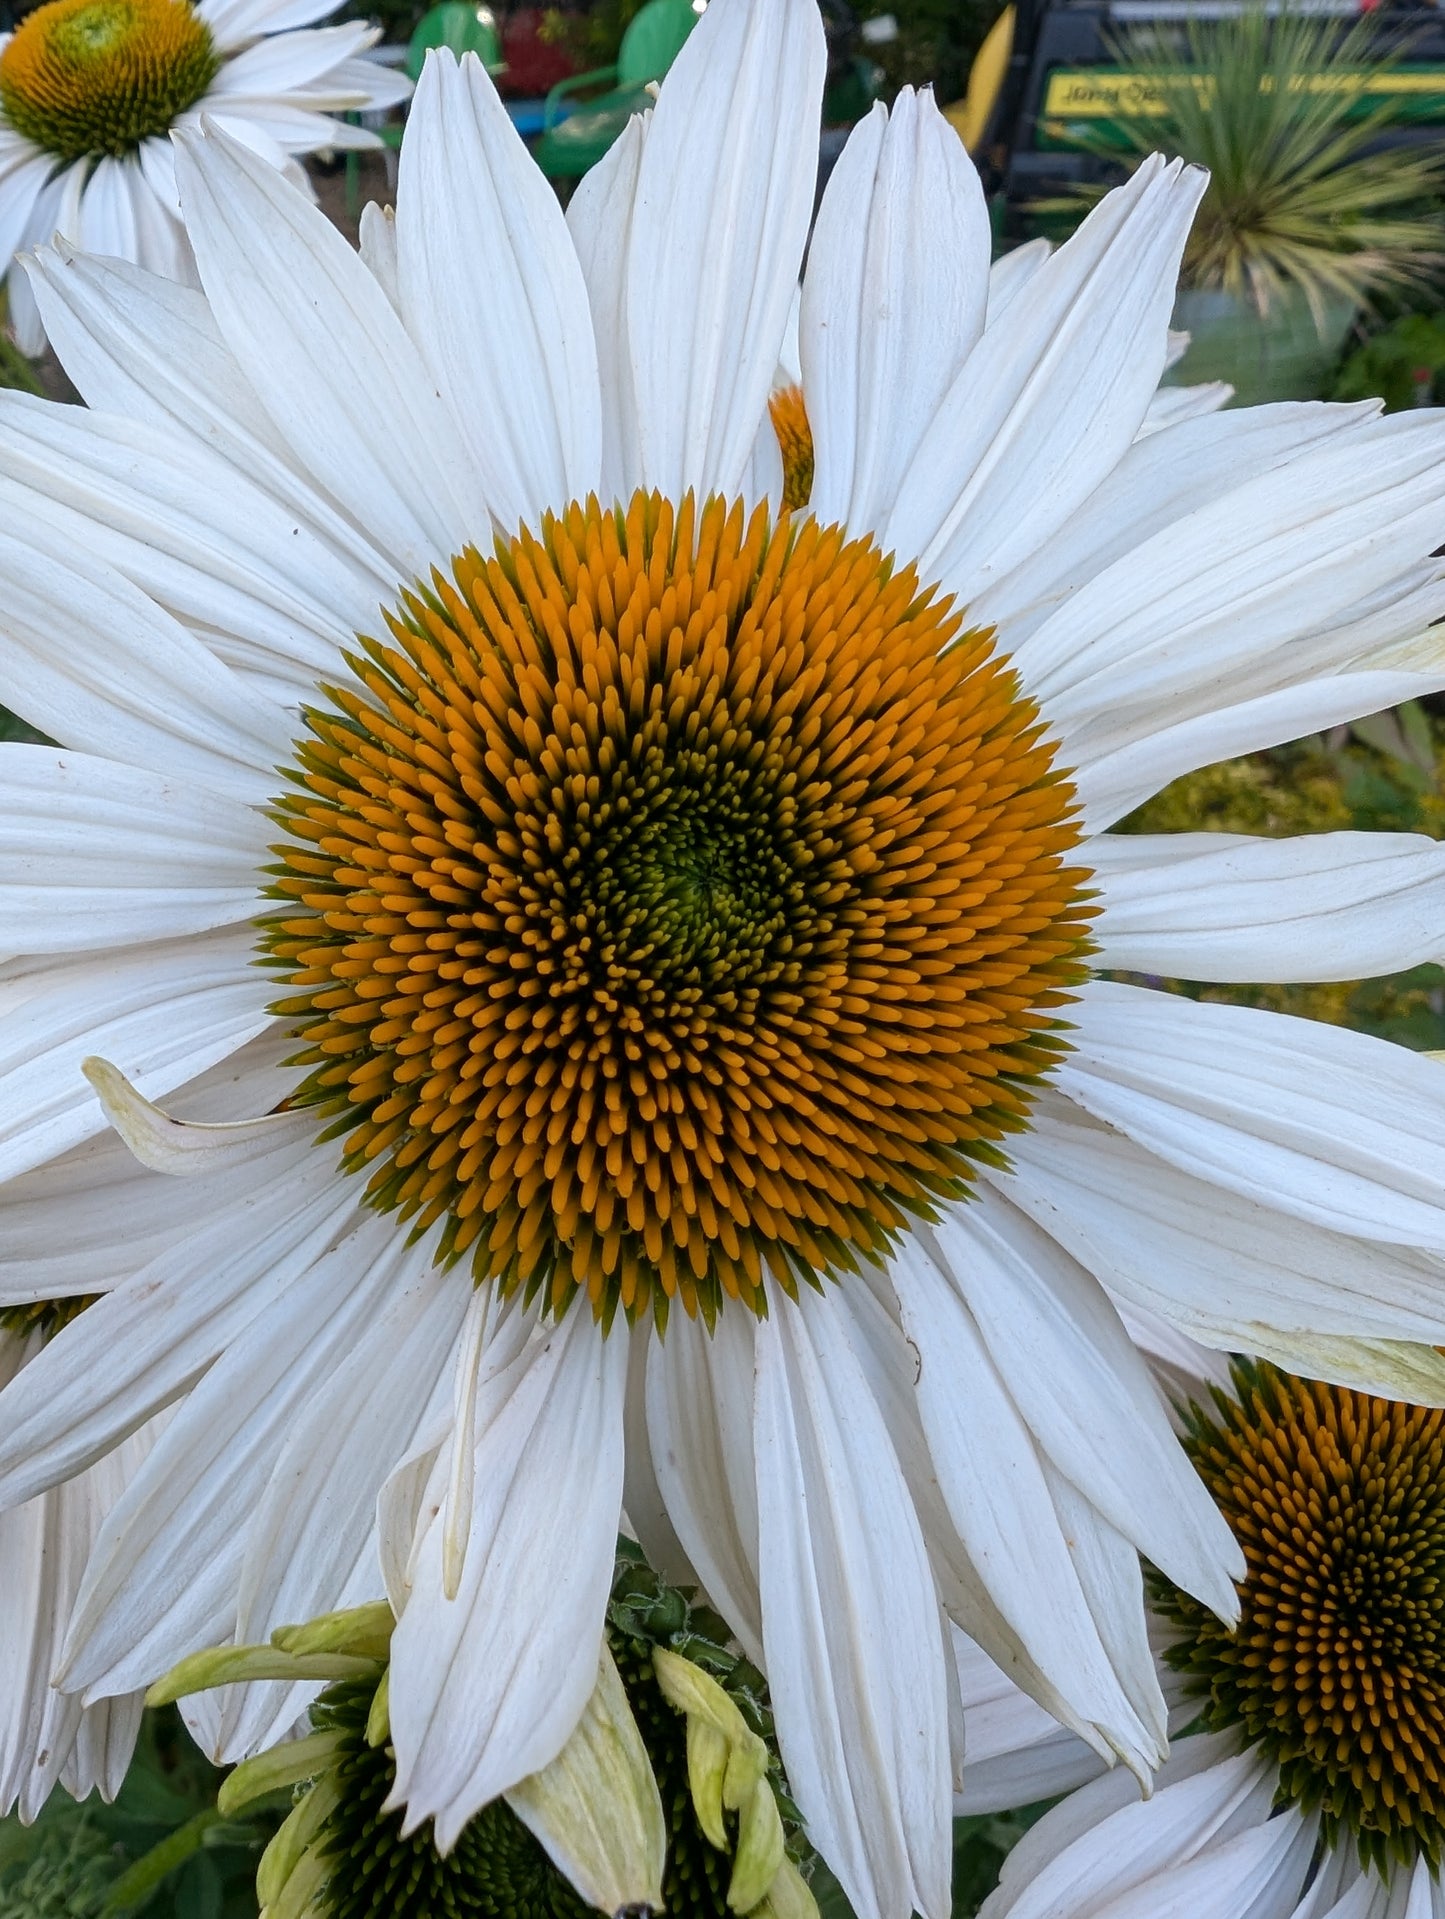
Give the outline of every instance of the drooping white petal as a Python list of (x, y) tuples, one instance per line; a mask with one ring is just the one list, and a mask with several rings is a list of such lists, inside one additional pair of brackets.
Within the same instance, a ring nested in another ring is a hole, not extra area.
[[(1158, 1390), (1101, 1286), (1028, 1219), (986, 1191), (970, 1202), (947, 1208), (931, 1236), (943, 1258), (941, 1268), (967, 1306), (1009, 1395), (1056, 1471), (1072, 1482), (1102, 1516), (1172, 1580), (1229, 1620), (1238, 1611), (1232, 1583), (1244, 1575), (1244, 1562), (1230, 1531), (1172, 1434)], [(927, 1409), (930, 1388), (920, 1381), (920, 1400)], [(933, 1390), (947, 1393), (946, 1372)]]
[(712, 1603), (719, 1608), (750, 1657), (760, 1662), (763, 1657), (761, 1605), (758, 1592), (758, 1512), (752, 1425), (755, 1328), (748, 1314), (726, 1311), (711, 1334), (698, 1321), (674, 1314), (665, 1339), (651, 1340), (646, 1357), (646, 1418), (652, 1458), (667, 1514)]
[(350, 1182), (340, 1180), (326, 1154), (307, 1147), (300, 1161), (282, 1162), (267, 1181), (250, 1181), (235, 1199), (220, 1193), (207, 1208), (201, 1186), (188, 1186), (199, 1224), (150, 1263), (132, 1274), (56, 1336), (0, 1397), (0, 1505), (14, 1505), (83, 1470), (189, 1389), (228, 1344), (306, 1275), (315, 1259), (354, 1222), (359, 1200)]
[(430, 54), (412, 106), (399, 166), (396, 219), (400, 311), (469, 449), (491, 512), (506, 532), (595, 492), (601, 477), (601, 406), (597, 353), (582, 270), (556, 195), (527, 152), (479, 59), (468, 53), (458, 66), (449, 53)]
[(955, 1626), (950, 1634), (965, 1722), (965, 1763), (961, 1792), (955, 1795), (955, 1813), (966, 1815), (1000, 1811), (1053, 1798), (1088, 1782), (1102, 1771), (1100, 1756), (1016, 1685), (968, 1636)]
[(1102, 893), (1103, 912), (1092, 928), (1104, 967), (1193, 979), (1240, 982), (1351, 980), (1406, 970), (1445, 954), (1445, 847), (1422, 835), (1335, 831), (1282, 840), (1220, 833), (1103, 836), (1092, 843), (1088, 860)]
[(1087, 1112), (1127, 1133), (1152, 1153), (1229, 1191), (1338, 1232), (1445, 1252), (1445, 1198), (1439, 1177), (1445, 1145), (1445, 1072), (1440, 1063), (1366, 1035), (1253, 1008), (1199, 1002), (1116, 983), (1095, 980), (1083, 988), (1071, 1014), (1076, 1031), (1055, 1083)]
[[(376, 1502), (381, 1486), (414, 1443), (434, 1393), (448, 1373), (470, 1288), (462, 1277), (431, 1264), (427, 1251), (412, 1249), (409, 1270), (346, 1360), (321, 1382), (291, 1428), (245, 1534), (245, 1560), (237, 1589), (237, 1643), (262, 1643), (280, 1626), (314, 1617), (336, 1605), (358, 1569), (370, 1568), (374, 1583), (368, 1597), (380, 1597), (381, 1578), (376, 1546)], [(255, 1744), (276, 1708), (256, 1687), (229, 1696), (218, 1728), (220, 1749), (233, 1759)]]
[(1168, 323), (1182, 245), (1205, 182), (1203, 172), (1164, 165), (1156, 155), (1094, 209), (1073, 237), (1038, 268), (1006, 325), (988, 329), (940, 406), (884, 527), (883, 546), (921, 559), (921, 571), (970, 599), (1044, 545), (1112, 470), (1133, 440), (1163, 369)]
[(219, 331), (299, 464), (359, 522), (408, 575), (421, 577), (489, 529), (484, 495), (456, 427), (399, 318), (369, 271), (326, 218), (266, 163), (221, 133), (179, 147), (178, 178), (202, 281)]
[(257, 695), (157, 605), (120, 575), (33, 521), (21, 537), (0, 532), (0, 697), (34, 726), (66, 746), (156, 771), (254, 803), (267, 799), (275, 765), (288, 751), (290, 729), (281, 708)]
[[(186, 1655), (228, 1636), (233, 1626), (249, 1521), (291, 1430), (318, 1388), (344, 1364), (415, 1258), (389, 1220), (372, 1216), (328, 1254), (313, 1261), (286, 1301), (285, 1338), (264, 1313), (236, 1337), (176, 1410), (167, 1429), (100, 1529), (73, 1611), (57, 1675), (67, 1689), (97, 1697), (145, 1686)], [(319, 1610), (332, 1610), (343, 1598), (338, 1585)]]
[(1046, 1093), (1038, 1101), (1028, 1133), (1011, 1142), (1012, 1173), (991, 1175), (1014, 1202), (1096, 1275), (1127, 1306), (1139, 1306), (1210, 1348), (1264, 1352), (1308, 1376), (1334, 1378), (1326, 1353), (1330, 1341), (1418, 1342), (1427, 1357), (1445, 1327), (1445, 1260), (1430, 1253), (1331, 1231), (1276, 1208), (1270, 1197), (1230, 1195), (1194, 1171), (1171, 1164), (1125, 1134), (1091, 1119), (1065, 1099)]
[(662, 85), (639, 168), (627, 271), (627, 324), (635, 387), (641, 482), (676, 500), (686, 492), (737, 494), (766, 408), (802, 257), (815, 191), (818, 127), (826, 64), (824, 34), (814, 0), (729, 0), (704, 12)]
[(11, 743), (0, 761), (0, 934), (12, 952), (39, 953), (114, 947), (203, 931), (242, 919), (254, 911), (265, 836), (263, 823), (249, 810), (213, 794), (139, 769), (54, 748)]
[(869, 530), (883, 523), (939, 406), (983, 330), (988, 291), (989, 217), (978, 175), (957, 134), (934, 105), (931, 93), (904, 88), (889, 114), (880, 104), (855, 128), (828, 182), (810, 248), (801, 304), (799, 335), (804, 390), (816, 454), (811, 509), (819, 521)]
[(604, 1337), (580, 1304), (557, 1326), (541, 1326), (513, 1364), (481, 1381), (477, 1407), (477, 1502), (458, 1597), (447, 1601), (442, 1590), (441, 1525), (433, 1520), (421, 1544), (410, 1594), (392, 1643), (391, 1718), (398, 1765), (392, 1803), (405, 1806), (408, 1830), (434, 1816), (437, 1843), (445, 1853), (479, 1807), (554, 1759), (579, 1719), (595, 1683), (622, 1494), (622, 1404), (627, 1362), (626, 1340)]
[(353, 21), (335, 26), (295, 29), (280, 35), (270, 34), (223, 64), (207, 96), (208, 101), (225, 101), (229, 96), (272, 97), (307, 87), (324, 78), (345, 59), (374, 44), (379, 35), (366, 21)]
[(316, 1127), (315, 1118), (304, 1109), (270, 1113), (238, 1121), (204, 1122), (178, 1119), (143, 1097), (127, 1077), (109, 1061), (92, 1055), (82, 1063), (82, 1071), (100, 1099), (107, 1118), (137, 1161), (152, 1171), (179, 1177), (226, 1176), (308, 1142)]
[(848, 1336), (846, 1318), (807, 1291), (796, 1304), (777, 1293), (757, 1333), (755, 1437), (764, 1649), (782, 1759), (812, 1841), (837, 1876), (859, 1919), (944, 1919), (950, 1909), (951, 1803), (946, 1669), (938, 1603), (923, 1537), (892, 1444)]
[(395, 211), (390, 207), (383, 207), (375, 202), (368, 202), (362, 209), (359, 224), (359, 254), (381, 286), (394, 308), (400, 309)]
[(567, 207), (567, 223), (586, 285), (594, 331), (600, 379), (602, 447), (600, 496), (604, 503), (628, 500), (642, 479), (626, 302), (627, 268), (643, 145), (651, 119), (651, 111), (633, 115), (606, 155), (581, 179)]
[(944, 1608), (950, 1620), (964, 1628), (1027, 1693), (1111, 1764), (1119, 1752), (1154, 1751), (1110, 1664), (1099, 1633), (1090, 1616), (1076, 1615), (1085, 1638), (1059, 1641), (1038, 1630), (1034, 1616), (1038, 1596), (1026, 1593), (1015, 1618), (999, 1608), (950, 1517), (921, 1417), (917, 1391), (920, 1361), (901, 1324), (896, 1294), (883, 1273), (865, 1268), (864, 1285), (852, 1285), (841, 1295), (849, 1322), (851, 1340), (898, 1457), (923, 1533)]
[(0, 1181), (25, 1172), (100, 1131), (105, 1122), (101, 1108), (82, 1072), (82, 1061), (96, 1051), (117, 1062), (147, 1095), (162, 1095), (233, 1053), (268, 1026), (266, 982), (256, 974), (251, 939), (231, 928), (188, 938), (51, 962), (0, 984), (0, 1075), (4, 1076), (7, 1103), (0, 1117)]
[[(998, 1373), (972, 1316), (923, 1245), (901, 1247), (890, 1268), (906, 1334), (919, 1353), (918, 1405), (942, 1495), (977, 1578), (1037, 1669), (1047, 1675), (1066, 1674), (1070, 1701), (1123, 1759), (1141, 1774), (1158, 1762), (1164, 1714), (1162, 1696), (1149, 1702), (1153, 1728), (1140, 1719), (1114, 1673), (1075, 1566), (1036, 1442)], [(1134, 1599), (1142, 1617), (1142, 1594)]]
[(224, 50), (243, 45), (261, 33), (279, 33), (310, 24), (335, 10), (335, 0), (198, 0), (197, 11), (207, 23), (218, 47)]
[[(70, 1151), (0, 1186), (0, 1305), (21, 1304), (106, 1291), (190, 1232), (195, 1220), (195, 1196), (175, 1182), (156, 1179), (140, 1165), (114, 1132), (103, 1130)], [(168, 1107), (185, 1115), (204, 1118), (257, 1113), (287, 1096), (298, 1075), (278, 1070), (291, 1045), (281, 1033), (268, 1033), (238, 1049), (217, 1065), (167, 1096)]]
[(0, 1583), (0, 1631), (7, 1654), (0, 1664), (0, 1817), (16, 1809), (27, 1824), (36, 1817), (59, 1777), (78, 1798), (99, 1787), (104, 1797), (113, 1798), (127, 1767), (139, 1722), (139, 1701), (113, 1700), (88, 1711), (49, 1685), (58, 1648), (87, 1556), (101, 1522), (149, 1451), (156, 1429), (147, 1427), (79, 1477), (0, 1517), (0, 1557), (6, 1572)]
[(1216, 381), (1185, 387), (1161, 387), (1151, 400), (1136, 438), (1141, 439), (1198, 417), (1212, 415), (1228, 405), (1236, 390), (1228, 382)]

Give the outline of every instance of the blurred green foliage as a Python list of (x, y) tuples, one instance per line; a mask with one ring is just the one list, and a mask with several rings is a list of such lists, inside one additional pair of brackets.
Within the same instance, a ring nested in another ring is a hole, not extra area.
[(1343, 361), (1330, 397), (1341, 402), (1382, 397), (1389, 412), (1424, 404), (1438, 405), (1445, 401), (1445, 312), (1427, 313), (1404, 313), (1376, 331)]

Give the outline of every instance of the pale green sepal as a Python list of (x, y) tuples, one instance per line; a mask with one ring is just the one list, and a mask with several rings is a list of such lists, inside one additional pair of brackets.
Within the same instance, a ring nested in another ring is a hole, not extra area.
[(597, 1685), (577, 1726), (557, 1759), (542, 1771), (525, 1779), (505, 1795), (507, 1803), (586, 1902), (610, 1914), (635, 1905), (661, 1909), (667, 1826), (651, 1765), (611, 1653), (603, 1646)]
[(1323, 1335), (1251, 1326), (1248, 1350), (1295, 1374), (1384, 1398), (1435, 1408), (1445, 1407), (1445, 1356), (1430, 1345), (1401, 1341)]
[(313, 1654), (298, 1658), (268, 1645), (223, 1648), (197, 1653), (182, 1660), (148, 1690), (145, 1703), (152, 1707), (167, 1705), (187, 1695), (230, 1684), (272, 1680), (294, 1683), (310, 1680), (335, 1680), (365, 1677), (377, 1673), (377, 1661), (338, 1654)]
[(271, 1645), (294, 1656), (328, 1653), (339, 1653), (383, 1662), (388, 1658), (395, 1619), (389, 1603), (381, 1601), (365, 1606), (334, 1612), (302, 1625), (282, 1627), (272, 1634)]
[(670, 1704), (690, 1718), (698, 1717), (714, 1727), (731, 1745), (744, 1744), (756, 1738), (747, 1725), (738, 1707), (722, 1686), (690, 1661), (666, 1648), (654, 1648), (654, 1669), (661, 1690)]
[(810, 1888), (791, 1860), (785, 1857), (765, 1899), (754, 1911), (749, 1919), (819, 1919), (819, 1909)]
[(715, 1727), (698, 1716), (686, 1719), (687, 1758), (690, 1790), (696, 1816), (708, 1840), (718, 1849), (725, 1852), (728, 1848), (728, 1839), (723, 1816), (723, 1786), (730, 1750), (727, 1740)]
[(746, 1744), (739, 1742), (731, 1744), (722, 1789), (723, 1803), (728, 1810), (741, 1811), (767, 1773), (768, 1755), (765, 1743), (750, 1731), (745, 1731)]
[(341, 1787), (334, 1773), (328, 1773), (317, 1781), (293, 1809), (264, 1851), (256, 1873), (256, 1896), (261, 1907), (269, 1906), (277, 1899), (298, 1864), (330, 1815), (341, 1802)]
[(365, 1740), (368, 1747), (374, 1750), (386, 1745), (390, 1737), (389, 1690), (390, 1667), (388, 1666), (378, 1685), (370, 1706), (365, 1732)]
[(277, 1899), (262, 1909), (261, 1919), (312, 1919), (312, 1915), (320, 1915), (324, 1910), (320, 1897), (330, 1876), (330, 1866), (319, 1852), (309, 1852), (298, 1862)]
[(766, 1781), (757, 1784), (739, 1811), (738, 1840), (727, 1897), (729, 1907), (736, 1913), (748, 1914), (769, 1892), (784, 1860), (784, 1831), (774, 1795)]
[(227, 1817), (262, 1796), (314, 1778), (326, 1770), (344, 1746), (345, 1733), (325, 1730), (268, 1750), (242, 1763), (222, 1782), (217, 1798), (217, 1807)]

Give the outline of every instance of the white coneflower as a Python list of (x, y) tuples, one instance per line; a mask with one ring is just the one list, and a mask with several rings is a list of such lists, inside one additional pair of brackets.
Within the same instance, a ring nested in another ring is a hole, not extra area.
[(45, 343), (42, 324), (23, 275), (11, 269), (13, 254), (59, 233), (91, 251), (128, 260), (173, 279), (195, 281), (195, 269), (181, 217), (170, 134), (199, 126), (202, 114), (303, 183), (295, 157), (322, 149), (375, 146), (379, 138), (340, 116), (395, 105), (411, 93), (406, 78), (361, 57), (380, 35), (363, 22), (320, 28), (308, 24), (334, 11), (339, 0), (127, 0), (45, 0), (10, 34), (0, 35), (0, 279), (9, 289), (12, 322), (23, 351), (36, 354)]
[[(1252, 1365), (1236, 1368), (1233, 1388), (1190, 1419), (1189, 1450), (1247, 1554), (1240, 1623), (1230, 1630), (1157, 1574), (1151, 1582), (1160, 1648), (1179, 1694), (1178, 1716), (1204, 1727), (1176, 1748), (1146, 1804), (1132, 1781), (1107, 1777), (1079, 1787), (1033, 1829), (1009, 1857), (984, 1919), (1125, 1919), (1176, 1912), (1200, 1919), (1440, 1919), (1445, 1903), (1440, 1870), (1445, 1829), (1445, 1415)], [(1063, 1746), (1028, 1718), (1038, 1710), (970, 1665), (963, 1673), (964, 1707), (994, 1722), (983, 1802), (994, 1803), (1005, 1780), (1020, 1802), (1053, 1794), (1062, 1782)]]
[[(809, 510), (778, 516), (782, 464), (767, 413), (811, 211), (825, 45), (812, 0), (714, 0), (659, 95), (561, 214), (477, 63), (431, 62), (407, 128), (395, 218), (368, 216), (360, 258), (280, 175), (221, 134), (183, 145), (179, 169), (200, 294), (65, 252), (34, 268), (50, 334), (93, 412), (6, 399), (0, 460), (0, 696), (62, 747), (10, 747), (0, 761), (1, 903), (15, 963), (0, 982), (1, 1166), (65, 1244), (85, 1176), (71, 1156), (112, 1117), (142, 1162), (110, 1192), (132, 1223), (125, 1243), (89, 1240), (97, 1303), (0, 1395), (0, 1497), (30, 1499), (171, 1402), (172, 1424), (102, 1531), (74, 1611), (59, 1678), (87, 1698), (131, 1689), (194, 1648), (377, 1596), (376, 1546), (398, 1608), (391, 1704), (399, 1799), (448, 1846), (477, 1808), (556, 1756), (591, 1692), (621, 1510), (662, 1568), (691, 1569), (770, 1680), (783, 1762), (809, 1830), (861, 1917), (947, 1912), (953, 1767), (947, 1622), (959, 1622), (1105, 1753), (1146, 1771), (1163, 1753), (1167, 1712), (1150, 1664), (1135, 1550), (1226, 1616), (1241, 1563), (1112, 1301), (1153, 1308), (1200, 1337), (1384, 1380), (1445, 1323), (1445, 1082), (1435, 1064), (1361, 1036), (1095, 977), (1096, 967), (1228, 979), (1355, 977), (1437, 953), (1445, 852), (1415, 836), (1113, 838), (1105, 828), (1177, 773), (1445, 682), (1393, 653), (1441, 611), (1442, 431), (1433, 416), (1291, 406), (1206, 416), (1139, 437), (1165, 361), (1176, 264), (1202, 180), (1155, 161), (1101, 205), (987, 329), (988, 222), (977, 178), (926, 96), (857, 129), (823, 201), (800, 302), (802, 402), (815, 454)], [(181, 1125), (154, 1105), (225, 1057), (244, 1078), (221, 1129)], [(230, 1751), (264, 1731), (244, 1705), (221, 1728)]]

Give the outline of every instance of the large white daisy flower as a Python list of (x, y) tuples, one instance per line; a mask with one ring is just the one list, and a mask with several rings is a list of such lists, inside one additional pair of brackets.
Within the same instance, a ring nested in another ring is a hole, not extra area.
[(334, 11), (340, 0), (56, 0), (44, 0), (12, 34), (0, 35), (0, 274), (10, 293), (11, 321), (23, 352), (40, 352), (44, 330), (24, 276), (13, 269), (14, 253), (61, 233), (82, 248), (134, 262), (171, 279), (195, 282), (194, 264), (182, 221), (170, 134), (198, 124), (203, 113), (274, 165), (305, 181), (294, 157), (326, 148), (376, 146), (379, 137), (338, 116), (395, 105), (411, 93), (408, 79), (361, 57), (380, 35), (363, 22), (316, 29), (310, 23)]
[[(1355, 977), (1437, 953), (1445, 853), (1412, 836), (1120, 840), (1103, 830), (1174, 774), (1440, 685), (1409, 643), (1439, 611), (1445, 442), (1433, 416), (1300, 406), (1201, 417), (1139, 437), (1164, 362), (1176, 264), (1201, 180), (1150, 162), (989, 317), (988, 222), (976, 176), (926, 96), (864, 122), (831, 180), (808, 257), (799, 331), (816, 519), (752, 509), (782, 478), (766, 411), (810, 218), (825, 50), (813, 0), (714, 0), (660, 94), (561, 215), (477, 63), (432, 62), (408, 125), (395, 219), (369, 214), (360, 259), (276, 171), (223, 135), (182, 145), (177, 169), (202, 292), (65, 251), (33, 268), (46, 325), (91, 412), (6, 397), (0, 434), (0, 695), (61, 745), (0, 757), (4, 924), (0, 1299), (36, 1296), (29, 1249), (65, 1247), (66, 1292), (104, 1293), (0, 1394), (0, 1498), (32, 1499), (175, 1401), (173, 1420), (99, 1535), (57, 1673), (86, 1699), (130, 1690), (194, 1648), (375, 1596), (377, 1534), (398, 1611), (391, 1698), (400, 1798), (448, 1844), (471, 1811), (556, 1755), (590, 1693), (621, 1511), (664, 1572), (694, 1573), (769, 1677), (790, 1786), (860, 1916), (947, 1912), (957, 1701), (944, 1621), (960, 1623), (1100, 1750), (1147, 1770), (1166, 1742), (1135, 1553), (1227, 1615), (1238, 1550), (1185, 1458), (1111, 1294), (1211, 1340), (1383, 1380), (1445, 1323), (1445, 1080), (1433, 1063), (1355, 1035), (1087, 976), (1091, 965), (1229, 979)], [(226, 1058), (241, 1078), (221, 1128), (180, 1124), (152, 1105)], [(269, 1729), (243, 1698), (220, 1728), (235, 1752)]]
[[(1441, 1858), (1445, 1829), (1445, 1704), (1440, 1646), (1445, 1635), (1445, 1414), (1245, 1366), (1211, 1411), (1191, 1415), (1190, 1449), (1247, 1551), (1242, 1620), (1232, 1633), (1160, 1577), (1153, 1580), (1160, 1643), (1185, 1721), (1203, 1716), (1206, 1730), (1178, 1745), (1145, 1804), (1128, 1777), (1097, 1778), (1073, 1791), (1014, 1848), (982, 1919), (1120, 1919), (1178, 1913), (1194, 1919), (1445, 1919)], [(962, 1668), (968, 1732), (980, 1731), (989, 1750), (982, 1793), (965, 1799), (969, 1810), (998, 1804), (1005, 1783), (1020, 1803), (1054, 1794), (1066, 1783), (1068, 1754), (1087, 1768), (1091, 1755), (1038, 1723), (1038, 1709), (977, 1659)]]

